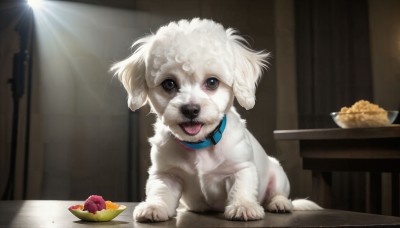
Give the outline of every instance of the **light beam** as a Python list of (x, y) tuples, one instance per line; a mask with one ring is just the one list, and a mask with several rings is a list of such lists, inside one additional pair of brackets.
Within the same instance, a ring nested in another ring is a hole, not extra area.
[(41, 8), (43, 1), (44, 0), (27, 0), (27, 4), (33, 9), (37, 9)]

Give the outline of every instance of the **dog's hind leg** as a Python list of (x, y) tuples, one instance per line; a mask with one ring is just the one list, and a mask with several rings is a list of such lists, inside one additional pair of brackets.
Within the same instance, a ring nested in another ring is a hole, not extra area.
[(282, 195), (278, 194), (277, 194), (267, 201), (265, 203), (264, 207), (266, 211), (278, 213), (287, 213), (293, 210), (293, 205), (291, 201), (286, 197)]
[(289, 181), (283, 169), (279, 163), (276, 159), (270, 157), (270, 164), (271, 166), (269, 172), (269, 179), (264, 202), (263, 201), (263, 206), (266, 211), (280, 213), (290, 212), (293, 208), (292, 202), (288, 198), (290, 190), (290, 186)]

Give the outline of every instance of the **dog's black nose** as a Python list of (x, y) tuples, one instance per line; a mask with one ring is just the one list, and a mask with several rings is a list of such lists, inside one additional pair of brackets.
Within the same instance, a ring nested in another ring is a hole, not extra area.
[(200, 105), (194, 104), (186, 104), (188, 105), (183, 105), (181, 108), (181, 113), (186, 117), (190, 119), (194, 119), (195, 118), (199, 115), (200, 111), (201, 110)]

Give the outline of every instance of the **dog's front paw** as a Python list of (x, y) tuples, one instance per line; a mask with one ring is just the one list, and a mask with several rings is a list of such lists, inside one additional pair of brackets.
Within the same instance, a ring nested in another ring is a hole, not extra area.
[(240, 203), (234, 203), (226, 207), (225, 210), (224, 214), (225, 218), (232, 220), (241, 220), (245, 221), (252, 220), (258, 220), (263, 218), (265, 214), (264, 209), (264, 208), (260, 206), (257, 202), (242, 202)]
[(265, 208), (266, 208), (266, 210), (270, 212), (281, 213), (286, 213), (290, 212), (293, 208), (293, 206), (290, 200), (285, 197), (281, 195), (276, 195), (269, 201)]
[(134, 209), (133, 216), (133, 217), (136, 221), (141, 222), (159, 222), (166, 221), (169, 219), (167, 207), (161, 203), (154, 203), (142, 202)]

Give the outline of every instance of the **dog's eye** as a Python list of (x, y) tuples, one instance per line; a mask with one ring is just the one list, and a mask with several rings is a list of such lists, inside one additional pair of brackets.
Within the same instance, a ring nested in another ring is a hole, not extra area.
[(170, 92), (177, 89), (177, 85), (175, 81), (171, 79), (167, 79), (163, 81), (161, 85), (162, 85), (163, 89), (168, 92)]
[(205, 87), (209, 90), (216, 90), (218, 88), (219, 84), (219, 80), (215, 78), (211, 77), (213, 78), (208, 78), (205, 83)]

